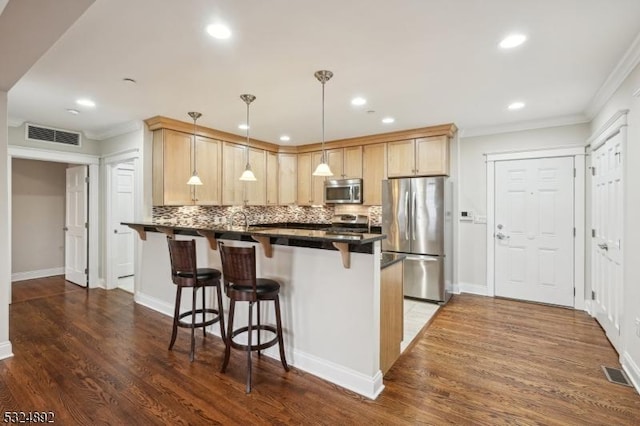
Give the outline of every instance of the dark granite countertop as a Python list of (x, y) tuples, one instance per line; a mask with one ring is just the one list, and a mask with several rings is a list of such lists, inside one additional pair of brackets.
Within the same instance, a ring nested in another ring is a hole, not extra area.
[(406, 255), (402, 254), (386, 252), (382, 252), (384, 253), (381, 253), (381, 259), (380, 268), (383, 269), (403, 260), (406, 258)]
[[(279, 227), (279, 224), (255, 225), (246, 228), (242, 226), (228, 226), (224, 225), (210, 226), (186, 225), (161, 222), (122, 222), (123, 225), (143, 227), (145, 231), (171, 230), (174, 234), (193, 235), (199, 235), (213, 232), (217, 238), (226, 239), (242, 239), (251, 240), (251, 236), (270, 237), (272, 244), (292, 245), (315, 248), (332, 248), (330, 243), (348, 243), (351, 251), (360, 251), (369, 252), (371, 246), (362, 251), (357, 247), (369, 245), (376, 241), (384, 239), (387, 235), (363, 233), (338, 233), (317, 229), (309, 229), (315, 224), (309, 224), (308, 229), (293, 228), (289, 226)], [(322, 226), (326, 228), (327, 224)], [(305, 241), (308, 243), (300, 243)]]

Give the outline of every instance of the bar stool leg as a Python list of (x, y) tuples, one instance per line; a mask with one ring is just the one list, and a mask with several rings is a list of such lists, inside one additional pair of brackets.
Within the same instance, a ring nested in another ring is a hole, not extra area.
[(180, 310), (181, 296), (182, 290), (181, 286), (176, 286), (176, 299), (174, 313), (173, 325), (172, 330), (172, 334), (169, 347), (168, 349), (171, 350), (175, 342), (177, 336), (178, 322), (179, 314)]
[[(206, 310), (206, 295), (205, 297), (206, 291), (206, 287), (202, 287), (202, 322), (204, 323), (206, 319), (205, 308)], [(206, 327), (203, 326), (202, 329), (203, 333), (203, 337), (207, 338), (206, 337)]]
[(220, 327), (221, 337), (223, 341), (226, 345), (225, 325), (224, 321), (223, 308), (222, 291), (220, 283), (216, 286), (217, 288), (217, 294), (218, 312)]
[(195, 327), (196, 307), (197, 291), (197, 287), (192, 288), (192, 311), (191, 334), (191, 342), (190, 357), (190, 361), (192, 362), (194, 361), (195, 343)]
[(286, 372), (290, 370), (289, 369), (285, 356), (283, 338), (283, 333), (281, 321), (281, 314), (280, 309), (279, 296), (276, 295), (274, 300), (276, 315), (276, 323), (278, 338), (279, 350), (282, 364)]
[(248, 330), (247, 355), (247, 368), (248, 374), (247, 372), (246, 389), (246, 393), (250, 393), (251, 389), (252, 364), (251, 359), (251, 353), (252, 331), (252, 322), (253, 306), (254, 302), (249, 302)]
[(225, 341), (225, 355), (221, 369), (221, 373), (225, 373), (230, 357), (231, 344), (230, 343), (232, 338), (234, 317), (235, 309), (235, 300), (230, 300), (228, 323), (228, 329)]
[[(256, 302), (257, 306), (257, 345), (260, 346), (260, 336), (261, 332), (260, 327), (261, 316), (260, 311), (260, 302), (259, 300)], [(261, 350), (257, 350), (258, 356), (258, 358), (261, 358)]]

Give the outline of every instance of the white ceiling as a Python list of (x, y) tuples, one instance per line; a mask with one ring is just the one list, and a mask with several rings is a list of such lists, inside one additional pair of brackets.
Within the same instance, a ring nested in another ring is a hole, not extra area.
[[(326, 85), (326, 140), (358, 136), (453, 122), (465, 130), (566, 117), (578, 121), (584, 116), (597, 92), (640, 32), (640, 0), (336, 0), (312, 1), (278, 0), (97, 0), (9, 92), (10, 123), (31, 122), (64, 129), (81, 130), (94, 137), (122, 128), (133, 121), (161, 115), (189, 122), (188, 110), (204, 113), (198, 124), (243, 135), (237, 126), (245, 120), (246, 107), (238, 95), (249, 92), (258, 98), (251, 106), (251, 137), (278, 143), (281, 134), (290, 134), (292, 146), (321, 140), (321, 85), (312, 74), (321, 68), (333, 71), (335, 76)], [(510, 32), (526, 33), (529, 41), (512, 51), (499, 50), (497, 43)], [(204, 30), (213, 21), (224, 21), (234, 33), (227, 41), (213, 40)], [(92, 109), (75, 106), (76, 98), (92, 98), (98, 105)], [(509, 112), (506, 106), (517, 99), (526, 103), (524, 110)], [(349, 100), (359, 94), (369, 101), (364, 107), (353, 107)], [(388, 114), (397, 120), (389, 126), (380, 122)], [(126, 76), (138, 81), (134, 86), (121, 81)], [(69, 107), (82, 111), (76, 117), (65, 111)]]

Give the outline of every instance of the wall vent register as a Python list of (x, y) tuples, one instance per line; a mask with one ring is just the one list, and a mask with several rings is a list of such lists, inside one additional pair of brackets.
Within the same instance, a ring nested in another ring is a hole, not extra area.
[(25, 127), (26, 139), (32, 141), (49, 142), (75, 146), (80, 146), (81, 138), (81, 133), (64, 130), (39, 126), (31, 124), (27, 124)]

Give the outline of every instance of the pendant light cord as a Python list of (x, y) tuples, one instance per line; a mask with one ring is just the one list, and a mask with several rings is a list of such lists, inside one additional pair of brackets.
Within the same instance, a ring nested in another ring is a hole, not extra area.
[(249, 165), (249, 103), (247, 103), (246, 120), (246, 127), (247, 125), (246, 134), (246, 165)]

